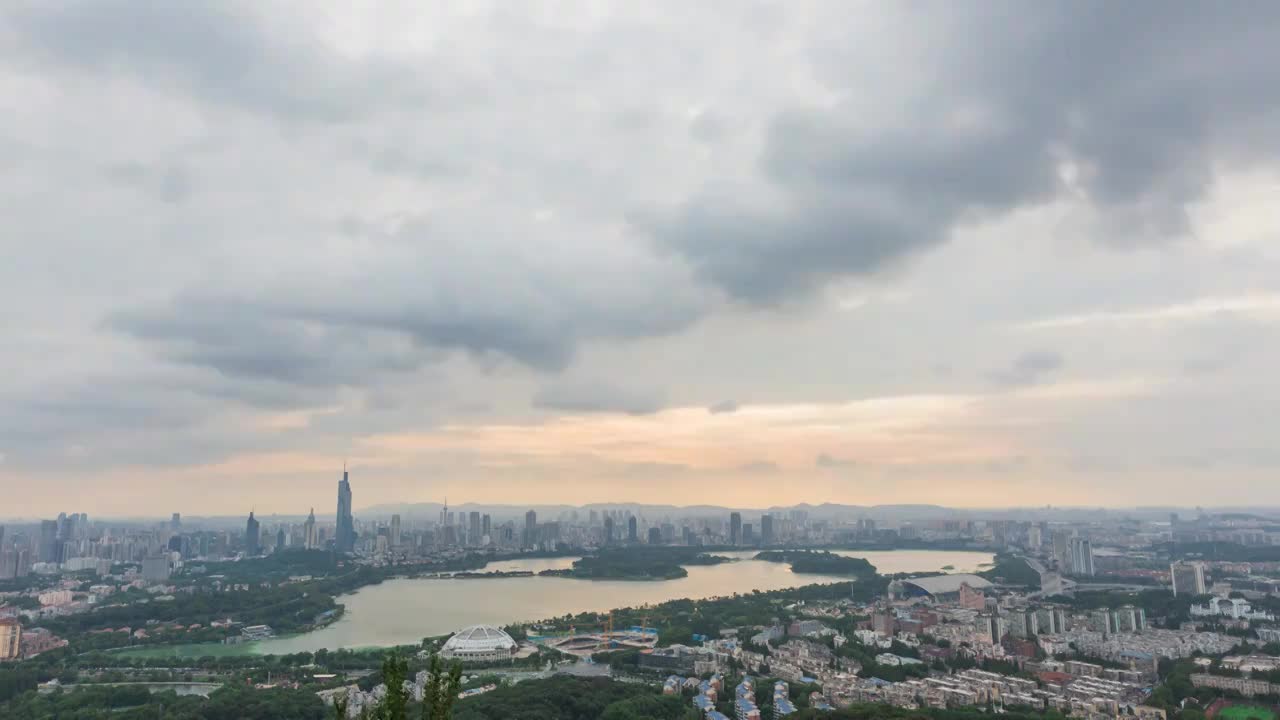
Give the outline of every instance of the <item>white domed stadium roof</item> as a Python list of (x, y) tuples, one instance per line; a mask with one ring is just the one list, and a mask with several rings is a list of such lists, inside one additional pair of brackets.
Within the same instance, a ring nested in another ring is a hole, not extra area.
[(483, 652), (490, 652), (496, 650), (509, 650), (514, 648), (518, 645), (506, 632), (499, 628), (489, 625), (475, 625), (463, 629), (454, 634), (445, 644), (443, 649), (447, 651), (468, 653)]

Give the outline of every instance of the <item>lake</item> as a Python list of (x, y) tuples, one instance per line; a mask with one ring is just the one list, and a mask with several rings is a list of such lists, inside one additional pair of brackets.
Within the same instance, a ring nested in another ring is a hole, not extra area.
[[(681, 598), (702, 599), (748, 592), (777, 590), (818, 583), (851, 582), (848, 577), (792, 573), (788, 564), (753, 560), (756, 551), (714, 553), (740, 559), (736, 562), (709, 566), (688, 566), (688, 577), (665, 581), (606, 581), (536, 576), (489, 579), (395, 579), (338, 598), (346, 607), (344, 616), (332, 625), (308, 634), (237, 646), (247, 652), (277, 654), (328, 649), (415, 644), (425, 637), (444, 635), (473, 624), (505, 625), (515, 622), (534, 621), (575, 613), (654, 604)], [(974, 572), (994, 558), (990, 553), (957, 551), (898, 550), (890, 551), (836, 551), (841, 555), (866, 558), (881, 573), (937, 571), (949, 565), (954, 572)], [(484, 571), (546, 570), (571, 567), (576, 557), (501, 561), (488, 564)]]

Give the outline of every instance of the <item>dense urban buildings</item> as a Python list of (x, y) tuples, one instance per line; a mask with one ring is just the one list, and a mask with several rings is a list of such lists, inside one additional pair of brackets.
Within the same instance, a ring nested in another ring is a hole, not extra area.
[[(1264, 522), (1205, 515), (1173, 526), (1155, 519), (1058, 514), (1049, 510), (989, 513), (939, 510), (936, 515), (902, 516), (860, 509), (818, 514), (811, 509), (723, 510), (620, 504), (586, 508), (400, 507), (353, 516), (354, 547), (341, 561), (395, 576), (397, 566), (482, 568), (486, 558), (516, 558), (532, 554), (589, 555), (606, 546), (619, 555), (682, 546), (715, 551), (756, 547), (839, 549), (847, 546), (982, 549), (999, 555), (992, 570), (886, 578), (875, 595), (858, 595), (862, 579), (835, 595), (845, 600), (771, 605), (770, 613), (788, 614), (775, 625), (718, 628), (729, 635), (696, 635), (691, 643), (653, 649), (656, 639), (637, 627), (599, 628), (577, 639), (588, 648), (612, 642), (646, 642), (636, 667), (657, 673), (663, 691), (686, 695), (711, 718), (720, 696), (706, 674), (726, 673), (721, 689), (746, 681), (730, 672), (729, 657), (749, 672), (780, 679), (765, 695), (727, 694), (729, 710), (787, 716), (795, 687), (820, 688), (805, 700), (813, 707), (863, 701), (914, 707), (982, 706), (995, 697), (1088, 720), (1099, 712), (1142, 715), (1142, 693), (1160, 662), (1210, 656), (1233, 673), (1267, 672), (1280, 658), (1233, 653), (1241, 633), (1255, 634), (1258, 642), (1280, 641), (1272, 606), (1280, 591), (1280, 563), (1183, 558), (1173, 541), (1179, 535), (1239, 537), (1238, 552), (1267, 553), (1280, 545), (1280, 534)], [(58, 563), (35, 562), (22, 572), (39, 586), (26, 594), (28, 627), (9, 622), (0, 649), (15, 661), (87, 641), (88, 635), (62, 637), (39, 622), (89, 613), (114, 601), (169, 603), (189, 592), (255, 592), (250, 585), (220, 580), (230, 567), (267, 561), (259, 555), (338, 550), (336, 526), (307, 515), (266, 517), (254, 511), (253, 522), (188, 517), (127, 524), (64, 513), (60, 520), (9, 525), (0, 538), (0, 570), (52, 538), (60, 544)], [(509, 664), (536, 650), (496, 625), (480, 625), (455, 632), (437, 648), (449, 660)], [(216, 630), (197, 622), (128, 627), (128, 642), (145, 644), (212, 631), (227, 643), (263, 642), (292, 627), (222, 618)], [(1217, 692), (1263, 692), (1256, 678), (1228, 678), (1201, 671), (1194, 687)], [(1073, 608), (1072, 598), (1082, 591), (1093, 597), (1112, 592), (1113, 602)], [(282, 579), (272, 592), (321, 580), (298, 572)], [(1179, 596), (1210, 595), (1177, 605), (1182, 615), (1168, 613), (1175, 585)], [(378, 700), (376, 691), (350, 694), (362, 708)], [(752, 649), (733, 643), (739, 632)], [(226, 563), (210, 574), (209, 563)]]

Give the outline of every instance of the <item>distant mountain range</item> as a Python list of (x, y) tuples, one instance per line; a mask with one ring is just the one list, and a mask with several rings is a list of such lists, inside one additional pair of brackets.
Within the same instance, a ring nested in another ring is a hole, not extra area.
[[(986, 508), (954, 508), (929, 504), (853, 505), (830, 503), (754, 508), (707, 505), (685, 506), (628, 502), (594, 503), (577, 506), (564, 504), (525, 505), (469, 503), (449, 506), (450, 511), (488, 513), (495, 519), (522, 518), (527, 510), (535, 510), (540, 520), (551, 520), (576, 509), (581, 517), (592, 511), (617, 510), (628, 511), (651, 520), (672, 517), (700, 517), (725, 516), (735, 511), (743, 514), (744, 518), (757, 517), (763, 513), (786, 514), (794, 510), (806, 511), (811, 520), (846, 520), (866, 517), (882, 522), (924, 521), (942, 519), (997, 519), (1047, 521), (1088, 521), (1105, 517), (1129, 517), (1147, 520), (1165, 520), (1171, 512), (1184, 513), (1184, 519), (1191, 519), (1198, 509), (1168, 507), (1111, 508), (1054, 507)], [(379, 504), (359, 510), (357, 515), (365, 519), (374, 519), (399, 514), (405, 520), (412, 518), (436, 520), (443, 506), (439, 503), (414, 503), (410, 504)], [(1280, 509), (1226, 507), (1211, 509), (1215, 514), (1248, 513), (1261, 517), (1262, 513), (1280, 517)]]
[[(826, 503), (818, 505), (804, 504), (763, 508), (747, 508), (707, 505), (684, 506), (627, 502), (594, 503), (577, 506), (564, 504), (522, 505), (470, 503), (449, 506), (450, 511), (467, 513), (475, 511), (498, 518), (523, 517), (527, 510), (534, 510), (540, 519), (549, 520), (574, 511), (586, 516), (591, 511), (620, 510), (653, 519), (669, 516), (675, 517), (724, 516), (736, 511), (746, 516), (757, 516), (763, 513), (785, 514), (795, 510), (807, 512), (810, 519), (835, 519), (843, 517), (924, 518), (953, 517), (960, 513), (967, 514), (973, 511), (952, 509), (934, 505), (887, 505), (865, 506)], [(444, 506), (440, 503), (414, 503), (410, 504), (381, 504), (361, 509), (358, 514), (365, 518), (388, 517), (393, 514), (400, 514), (402, 519), (415, 518), (437, 519)]]

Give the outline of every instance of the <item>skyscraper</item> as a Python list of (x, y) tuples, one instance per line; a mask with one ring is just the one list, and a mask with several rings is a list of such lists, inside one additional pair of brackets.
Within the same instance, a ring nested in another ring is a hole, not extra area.
[(614, 537), (614, 519), (609, 515), (605, 515), (603, 524), (604, 526), (604, 544), (608, 545), (612, 544)]
[(278, 553), (283, 551), (286, 547), (287, 541), (286, 535), (284, 527), (280, 527), (277, 532), (274, 552)]
[(632, 515), (628, 517), (628, 541), (633, 544), (638, 542), (638, 524), (636, 516)]
[(355, 541), (355, 533), (352, 512), (352, 494), (347, 471), (344, 466), (343, 476), (338, 486), (335, 539), (335, 549), (341, 553), (350, 553), (354, 551)]
[(771, 545), (774, 541), (774, 532), (773, 519), (771, 514), (766, 513), (762, 515), (760, 523), (761, 543), (766, 546)]
[(470, 511), (469, 516), (468, 545), (479, 546), (481, 537), (481, 517), (479, 511)]
[(253, 510), (246, 521), (245, 543), (244, 541), (245, 553), (248, 556), (255, 556), (260, 554), (260, 546), (261, 542), (259, 521), (255, 519)]
[(304, 547), (309, 550), (319, 548), (319, 543), (314, 512), (314, 508), (312, 508), (308, 517), (303, 526), (303, 533)]
[(391, 519), (389, 543), (392, 547), (399, 547), (402, 541), (402, 536), (401, 518), (399, 514), (393, 514)]
[(170, 529), (175, 532), (178, 532), (181, 528), (181, 514), (176, 512), (172, 514), (170, 525)]
[(60, 563), (58, 535), (59, 522), (51, 520), (41, 520), (40, 543), (38, 549), (38, 561), (48, 563)]
[(730, 536), (729, 540), (731, 545), (735, 546), (741, 544), (742, 534), (742, 520), (740, 512), (732, 512), (730, 518)]
[(536, 512), (531, 509), (525, 514), (525, 532), (524, 545), (528, 547), (536, 544), (536, 535), (537, 519)]
[(492, 537), (492, 527), (491, 516), (485, 513), (482, 517), (482, 537)]

